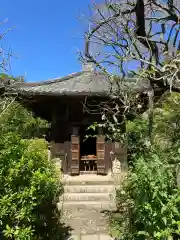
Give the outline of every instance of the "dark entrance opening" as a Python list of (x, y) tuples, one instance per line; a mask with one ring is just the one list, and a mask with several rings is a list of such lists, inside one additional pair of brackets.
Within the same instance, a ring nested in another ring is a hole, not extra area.
[(88, 126), (86, 125), (81, 127), (79, 132), (80, 140), (80, 171), (85, 172), (96, 172), (97, 170), (97, 161), (96, 144), (96, 137), (93, 135), (97, 134), (92, 130), (87, 130)]
[(87, 130), (87, 126), (86, 128), (85, 126), (80, 129), (80, 154), (81, 156), (96, 155), (96, 137), (93, 137), (94, 132), (91, 130)]

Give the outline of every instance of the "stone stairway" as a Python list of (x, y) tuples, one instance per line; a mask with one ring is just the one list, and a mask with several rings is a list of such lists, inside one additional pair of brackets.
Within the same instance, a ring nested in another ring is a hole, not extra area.
[(108, 234), (108, 229), (107, 214), (105, 214), (105, 211), (115, 210), (116, 207), (115, 202), (115, 189), (113, 181), (110, 176), (84, 175), (75, 177), (69, 177), (64, 178), (64, 194), (60, 200), (59, 206), (62, 210), (63, 214), (63, 219), (67, 226), (70, 226), (72, 229), (72, 234), (78, 235), (91, 234)]

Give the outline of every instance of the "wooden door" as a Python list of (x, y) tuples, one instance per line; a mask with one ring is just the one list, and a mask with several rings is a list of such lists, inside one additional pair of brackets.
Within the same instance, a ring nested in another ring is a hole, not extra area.
[(79, 136), (73, 135), (71, 135), (71, 159), (70, 166), (71, 174), (74, 175), (78, 175), (79, 173), (79, 169), (80, 153), (80, 141)]
[(105, 137), (102, 135), (101, 135), (97, 137), (96, 147), (97, 155), (97, 173), (100, 174), (106, 174), (106, 170), (105, 155)]

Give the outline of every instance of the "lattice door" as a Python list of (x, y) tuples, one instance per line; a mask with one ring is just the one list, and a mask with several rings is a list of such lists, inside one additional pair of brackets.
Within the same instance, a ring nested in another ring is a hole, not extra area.
[(106, 173), (106, 169), (105, 154), (105, 137), (102, 135), (101, 135), (97, 137), (96, 147), (97, 151), (97, 173), (100, 174), (104, 174)]
[(80, 153), (80, 141), (78, 136), (72, 135), (71, 138), (71, 173), (72, 175), (76, 175), (79, 174), (79, 169)]

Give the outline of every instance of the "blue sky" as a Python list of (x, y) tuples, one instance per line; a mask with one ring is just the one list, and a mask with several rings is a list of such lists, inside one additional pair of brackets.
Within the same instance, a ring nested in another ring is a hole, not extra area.
[(81, 65), (77, 59), (77, 51), (78, 49), (82, 50), (84, 46), (83, 35), (87, 21), (81, 16), (81, 12), (88, 16), (88, 7), (91, 1), (92, 0), (69, 0), (71, 1), (63, 0), (33, 0), (29, 1), (17, 0), (4, 0), (0, 2), (1, 17), (1, 21), (8, 17), (8, 22), (7, 27), (15, 26), (4, 39), (4, 47), (9, 47), (12, 49), (13, 57), (11, 60), (11, 65), (10, 74), (15, 76), (26, 75), (26, 81), (38, 81), (45, 80), (62, 76), (81, 70)]

